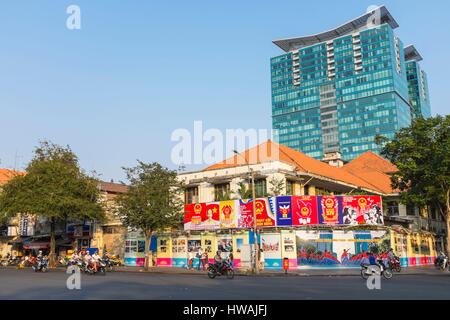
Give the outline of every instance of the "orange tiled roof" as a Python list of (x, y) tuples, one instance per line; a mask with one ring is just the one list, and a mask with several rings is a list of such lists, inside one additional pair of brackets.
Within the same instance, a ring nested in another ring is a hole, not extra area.
[(345, 165), (340, 169), (351, 173), (373, 185), (379, 190), (386, 194), (395, 193), (399, 190), (394, 190), (391, 185), (390, 173), (397, 171), (397, 167), (387, 160), (371, 151), (368, 151), (357, 158)]
[(268, 140), (268, 141), (242, 152), (240, 156), (236, 155), (206, 168), (202, 171), (206, 171), (229, 168), (247, 164), (242, 158), (244, 158), (251, 164), (256, 164), (274, 161), (280, 161), (294, 166), (296, 171), (308, 173), (360, 187), (382, 193), (393, 193), (387, 172), (395, 170), (395, 167), (388, 161), (377, 155), (372, 152), (367, 152), (343, 167), (339, 168), (332, 166), (286, 146)]
[(100, 184), (100, 189), (103, 191), (113, 193), (126, 193), (128, 190), (128, 186), (121, 184), (109, 182), (105, 182), (101, 181)]
[(10, 180), (16, 175), (22, 175), (25, 173), (6, 169), (1, 169), (0, 167), (0, 185), (3, 184), (7, 183)]

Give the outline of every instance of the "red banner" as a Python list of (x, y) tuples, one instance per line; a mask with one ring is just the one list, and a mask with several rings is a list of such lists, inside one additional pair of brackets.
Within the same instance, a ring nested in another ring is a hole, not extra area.
[(359, 225), (364, 224), (379, 225), (383, 225), (382, 204), (381, 200), (381, 196), (342, 196), (343, 216), (343, 224), (348, 225)]
[(314, 225), (318, 224), (317, 199), (315, 196), (292, 196), (292, 225), (296, 226), (307, 225)]
[(250, 198), (250, 200), (239, 200), (239, 204), (240, 208), (238, 215), (238, 228), (252, 228), (254, 227), (253, 216), (253, 202)]
[(271, 204), (274, 200), (276, 198), (263, 198), (259, 199), (256, 199), (256, 213), (257, 227), (269, 227), (276, 226), (276, 222), (275, 209), (272, 209)]
[(191, 204), (185, 205), (184, 224), (184, 230), (214, 230), (220, 228), (219, 203), (212, 202), (214, 203), (203, 203)]

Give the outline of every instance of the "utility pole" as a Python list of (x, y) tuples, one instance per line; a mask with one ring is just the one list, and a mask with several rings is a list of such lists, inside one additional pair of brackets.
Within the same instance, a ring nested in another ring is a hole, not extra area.
[(252, 255), (253, 265), (253, 273), (258, 274), (259, 274), (259, 270), (260, 252), (258, 241), (257, 225), (256, 210), (256, 198), (255, 181), (254, 170), (251, 168), (249, 163), (245, 157), (235, 150), (232, 151), (238, 156), (241, 156), (244, 160), (247, 165), (248, 169), (251, 174), (252, 195), (253, 199), (252, 198), (253, 210), (253, 222), (254, 244), (254, 258)]

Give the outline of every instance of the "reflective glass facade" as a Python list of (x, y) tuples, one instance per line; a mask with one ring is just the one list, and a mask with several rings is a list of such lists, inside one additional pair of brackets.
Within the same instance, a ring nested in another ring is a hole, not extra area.
[(406, 67), (408, 86), (409, 92), (410, 104), (412, 108), (413, 113), (413, 117), (421, 116), (426, 117), (431, 117), (430, 102), (429, 97), (427, 75), (421, 68), (417, 61), (409, 61), (406, 63)]
[(377, 134), (392, 138), (396, 131), (410, 124), (411, 118), (411, 109), (409, 104), (411, 88), (408, 84), (406, 63), (404, 57), (403, 44), (398, 38), (389, 24), (383, 24), (374, 28), (367, 28), (324, 42), (296, 49), (271, 59), (272, 111), (273, 127), (277, 133), (278, 142), (300, 151), (310, 156), (321, 159), (325, 153), (339, 151), (344, 160), (351, 160), (367, 150), (380, 151), (374, 141)]

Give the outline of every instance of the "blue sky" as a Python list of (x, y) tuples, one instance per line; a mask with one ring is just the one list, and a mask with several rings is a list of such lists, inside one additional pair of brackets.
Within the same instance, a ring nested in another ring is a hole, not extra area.
[[(170, 151), (174, 144), (170, 140), (171, 132), (177, 128), (192, 129), (194, 120), (203, 120), (205, 128), (271, 128), (271, 112), (269, 58), (282, 52), (270, 41), (280, 38), (312, 34), (335, 27), (363, 13), (370, 4), (385, 4), (401, 26), (396, 31), (405, 44), (413, 43), (425, 58), (421, 65), (428, 73), (433, 114), (448, 114), (449, 105), (447, 100), (450, 44), (449, 1), (386, 1), (379, 3), (368, 1), (198, 1), (94, 1), (90, 0), (54, 1), (15, 1), (1, 4), (0, 17), (0, 166), (24, 168), (39, 140), (48, 139), (59, 144), (70, 145), (79, 156), (83, 169), (97, 171), (104, 180), (123, 178), (121, 166), (133, 166), (136, 160), (157, 161), (175, 169), (170, 160)], [(81, 30), (70, 31), (66, 27), (66, 7), (75, 3), (81, 7)]]

